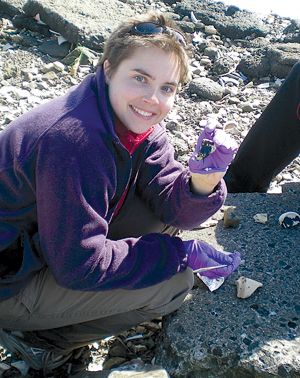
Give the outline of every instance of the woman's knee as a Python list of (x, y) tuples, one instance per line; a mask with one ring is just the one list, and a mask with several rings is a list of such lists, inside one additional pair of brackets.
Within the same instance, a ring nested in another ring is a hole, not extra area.
[(174, 276), (169, 280), (164, 282), (161, 288), (160, 292), (154, 302), (147, 309), (144, 307), (143, 309), (152, 314), (151, 316), (153, 319), (162, 316), (166, 315), (178, 309), (192, 288), (194, 284), (194, 277), (193, 272), (191, 268), (187, 268), (185, 271), (178, 274)]

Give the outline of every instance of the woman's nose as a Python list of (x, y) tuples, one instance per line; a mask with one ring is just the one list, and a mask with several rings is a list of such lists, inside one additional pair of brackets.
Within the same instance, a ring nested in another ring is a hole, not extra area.
[(158, 90), (154, 89), (150, 89), (152, 90), (148, 90), (143, 96), (143, 100), (146, 102), (150, 103), (157, 104), (159, 103)]

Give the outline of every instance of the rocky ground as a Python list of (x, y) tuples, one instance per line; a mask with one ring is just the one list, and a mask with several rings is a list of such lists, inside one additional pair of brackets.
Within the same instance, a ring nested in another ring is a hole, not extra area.
[[(213, 115), (219, 120), (220, 126), (230, 133), (240, 144), (248, 131), (275, 94), (284, 79), (269, 72), (266, 76), (257, 77), (244, 74), (251, 72), (246, 68), (243, 73), (239, 68), (245, 59), (255, 55), (257, 46), (271, 46), (280, 43), (291, 43), (286, 38), (289, 31), (297, 29), (298, 24), (289, 19), (283, 19), (276, 15), (261, 16), (262, 23), (268, 27), (269, 33), (261, 37), (248, 35), (244, 38), (229, 38), (223, 35), (212, 25), (205, 25), (198, 21), (193, 13), (188, 16), (174, 12), (175, 7), (165, 3), (145, 1), (128, 3), (138, 14), (152, 8), (168, 13), (179, 22), (187, 33), (191, 24), (198, 27), (191, 29), (190, 36), (193, 42), (193, 51), (191, 63), (192, 83), (183, 88), (177, 97), (174, 108), (167, 118), (167, 131), (170, 141), (175, 146), (176, 159), (186, 164), (208, 116)], [(17, 23), (12, 17), (2, 13), (0, 27), (0, 129), (4, 129), (12, 120), (36, 106), (66, 92), (70, 87), (79, 83), (85, 76), (94, 71), (101, 51), (80, 47), (67, 43), (58, 46), (56, 51), (46, 49), (50, 41), (57, 41), (58, 35), (45, 29), (32, 18), (28, 24)], [(161, 324), (160, 319), (152, 323), (142, 325), (116, 337), (101, 341), (90, 346), (92, 358), (89, 368), (99, 370), (104, 366), (108, 369), (138, 357), (146, 363), (154, 362), (156, 338), (160, 330)], [(0, 348), (0, 374), (4, 377), (38, 377), (40, 373), (26, 369), (20, 371), (20, 361), (15, 359), (5, 350)], [(282, 183), (300, 180), (300, 161), (297, 157), (272, 183), (270, 191), (279, 191)], [(70, 365), (66, 365), (52, 376), (59, 377), (67, 377), (71, 375)], [(205, 89), (197, 84), (203, 81)]]

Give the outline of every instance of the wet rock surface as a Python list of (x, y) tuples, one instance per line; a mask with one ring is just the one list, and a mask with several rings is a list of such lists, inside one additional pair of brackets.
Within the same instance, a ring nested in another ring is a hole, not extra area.
[[(131, 15), (153, 9), (168, 13), (192, 39), (191, 81), (178, 95), (173, 109), (166, 120), (167, 134), (174, 147), (176, 159), (186, 165), (208, 116), (215, 115), (221, 126), (240, 143), (272, 98), (294, 63), (300, 59), (299, 21), (283, 18), (273, 14), (266, 16), (246, 12), (232, 6), (228, 7), (219, 2), (183, 0), (179, 3), (168, 0), (164, 2), (143, 0), (87, 2), (79, 0), (68, 4), (47, 0), (0, 0), (0, 130), (5, 128), (12, 120), (34, 107), (66, 92), (70, 87), (79, 83), (85, 76), (94, 71), (102, 51), (103, 43), (117, 23)], [(247, 194), (229, 195), (225, 206), (235, 206), (235, 215), (241, 219), (235, 227), (224, 228), (222, 217), (225, 207), (209, 223), (210, 227), (197, 229), (181, 235), (184, 239), (199, 238), (223, 250), (240, 250), (245, 263), (213, 294), (197, 279), (197, 285), (179, 311), (166, 319), (161, 333), (161, 319), (137, 327), (115, 337), (90, 345), (91, 359), (88, 372), (80, 373), (78, 377), (122, 377), (126, 376), (151, 377), (257, 377), (300, 377), (298, 362), (299, 314), (297, 250), (299, 228), (283, 229), (277, 224), (277, 217), (286, 211), (299, 212), (297, 201), (299, 193), (293, 192), (279, 194)], [(300, 162), (298, 157), (272, 183), (269, 192), (280, 192), (283, 184), (300, 181)], [(235, 280), (242, 275), (264, 283), (249, 299), (237, 299)], [(22, 374), (15, 364), (14, 357), (2, 348), (0, 356), (3, 366), (3, 377), (18, 377)], [(67, 365), (54, 372), (53, 377), (68, 377), (76, 373)], [(268, 213), (268, 222), (264, 224), (254, 222), (253, 215)], [(39, 377), (41, 373), (31, 369), (24, 375), (28, 378)], [(136, 361), (121, 370), (119, 366), (130, 361)]]

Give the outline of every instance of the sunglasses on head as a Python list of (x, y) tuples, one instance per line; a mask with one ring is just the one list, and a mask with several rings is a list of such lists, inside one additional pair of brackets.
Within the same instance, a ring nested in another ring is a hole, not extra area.
[(133, 26), (129, 29), (127, 33), (131, 34), (142, 35), (150, 35), (163, 33), (167, 33), (170, 35), (175, 36), (180, 43), (185, 47), (186, 47), (186, 42), (184, 36), (178, 31), (170, 27), (158, 24), (159, 23), (151, 22), (142, 22)]

